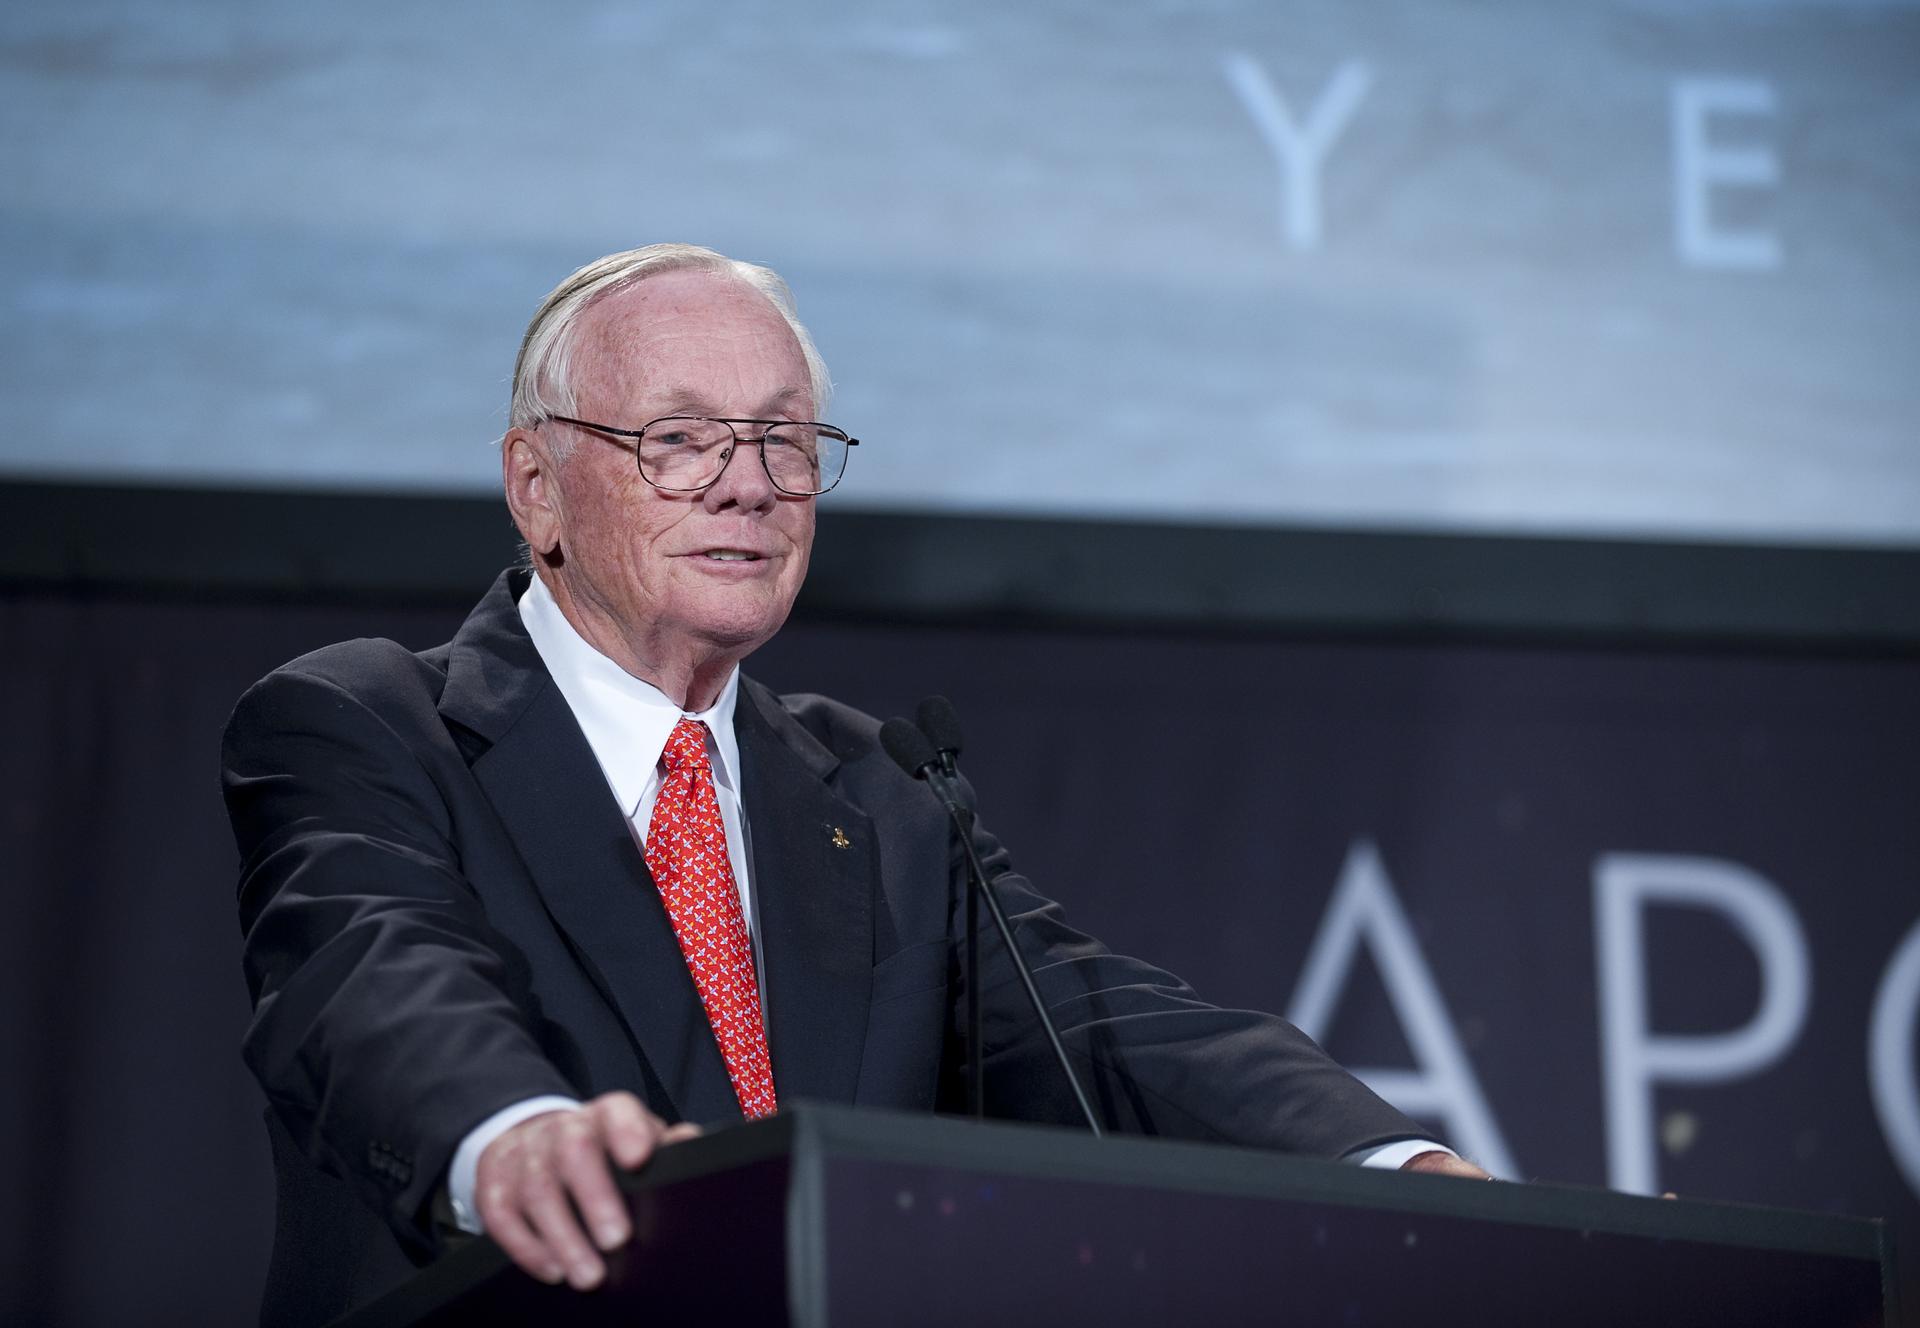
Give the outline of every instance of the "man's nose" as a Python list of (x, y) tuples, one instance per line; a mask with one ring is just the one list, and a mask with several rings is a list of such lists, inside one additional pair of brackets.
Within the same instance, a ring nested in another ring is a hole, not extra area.
[(735, 506), (751, 511), (770, 507), (779, 498), (762, 459), (762, 434), (742, 435), (736, 425), (734, 443), (720, 474), (702, 495), (707, 508), (716, 511)]

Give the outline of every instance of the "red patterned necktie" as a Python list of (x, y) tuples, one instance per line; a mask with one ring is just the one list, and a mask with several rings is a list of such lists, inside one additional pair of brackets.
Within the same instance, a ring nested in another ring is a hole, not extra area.
[(705, 744), (705, 724), (682, 717), (671, 734), (661, 759), (663, 778), (646, 837), (646, 864), (659, 890), (719, 1046), (744, 1115), (749, 1119), (773, 1113), (777, 1106), (750, 942), (729, 857), (726, 836)]

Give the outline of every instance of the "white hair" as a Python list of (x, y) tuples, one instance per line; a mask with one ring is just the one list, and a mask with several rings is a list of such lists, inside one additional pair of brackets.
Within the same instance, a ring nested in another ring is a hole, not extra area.
[(770, 268), (732, 259), (710, 249), (681, 243), (659, 243), (612, 254), (583, 266), (560, 283), (545, 299), (526, 330), (514, 369), (508, 426), (530, 429), (549, 416), (578, 414), (571, 376), (579, 318), (595, 301), (649, 277), (676, 270), (706, 270), (734, 278), (762, 293), (782, 315), (797, 340), (807, 365), (816, 417), (824, 413), (832, 382), (807, 329), (801, 323), (787, 282)]

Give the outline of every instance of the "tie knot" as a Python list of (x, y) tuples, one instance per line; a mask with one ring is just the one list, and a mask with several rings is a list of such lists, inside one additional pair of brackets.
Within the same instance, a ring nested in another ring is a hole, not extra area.
[(682, 717), (678, 722), (669, 737), (661, 758), (663, 766), (670, 772), (689, 770), (697, 773), (709, 771), (710, 765), (705, 744), (706, 726), (700, 721)]

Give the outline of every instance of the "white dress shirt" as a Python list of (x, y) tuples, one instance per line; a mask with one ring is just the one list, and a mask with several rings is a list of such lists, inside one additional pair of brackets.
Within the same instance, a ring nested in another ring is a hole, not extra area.
[[(734, 876), (755, 954), (756, 972), (764, 973), (754, 916), (750, 868), (750, 828), (740, 800), (739, 755), (733, 720), (740, 674), (735, 667), (712, 708), (690, 715), (654, 686), (631, 675), (584, 640), (564, 616), (542, 580), (536, 575), (517, 606), (534, 646), (576, 718), (642, 853), (653, 808), (662, 782), (660, 760), (671, 732), (683, 716), (703, 721)], [(479, 1234), (483, 1227), (473, 1202), (478, 1159), (490, 1143), (512, 1126), (541, 1113), (580, 1106), (575, 1098), (547, 1095), (518, 1102), (490, 1116), (464, 1138), (453, 1157), (448, 1182), (452, 1210), (460, 1229)], [(1395, 1170), (1417, 1154), (1442, 1148), (1434, 1142), (1414, 1138), (1347, 1155), (1345, 1162)]]

